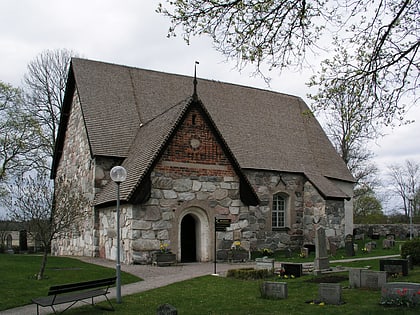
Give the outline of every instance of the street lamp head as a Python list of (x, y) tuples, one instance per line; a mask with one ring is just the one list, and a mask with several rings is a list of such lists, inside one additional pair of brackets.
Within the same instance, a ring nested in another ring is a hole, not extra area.
[(116, 166), (111, 169), (110, 174), (111, 179), (118, 184), (125, 181), (126, 180), (127, 172), (125, 168), (121, 166)]

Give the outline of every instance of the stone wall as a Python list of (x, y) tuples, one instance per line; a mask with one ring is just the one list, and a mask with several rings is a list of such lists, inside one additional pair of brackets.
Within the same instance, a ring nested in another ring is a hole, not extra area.
[[(73, 105), (69, 119), (67, 132), (60, 161), (57, 170), (56, 178), (63, 178), (70, 181), (77, 181), (79, 189), (90, 202), (94, 197), (94, 180), (93, 176), (94, 162), (91, 158), (88, 140), (85, 130), (79, 99), (76, 93), (73, 99)], [(70, 255), (93, 256), (95, 252), (94, 236), (93, 232), (94, 228), (94, 217), (92, 208), (87, 204), (85, 209), (69, 209), (69, 211), (78, 211), (85, 212), (89, 215), (79, 225), (75, 225), (73, 230), (66, 233), (52, 243), (52, 255)]]
[[(410, 230), (410, 224), (354, 224), (354, 235), (360, 234), (364, 234), (367, 238), (373, 233), (377, 233), (381, 236), (385, 236), (388, 234), (394, 234), (399, 239), (404, 239), (409, 238)], [(413, 236), (416, 237), (420, 236), (420, 224), (413, 224)]]

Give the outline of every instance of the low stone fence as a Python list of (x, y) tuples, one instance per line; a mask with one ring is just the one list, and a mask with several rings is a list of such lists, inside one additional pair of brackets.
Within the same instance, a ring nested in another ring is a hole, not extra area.
[[(404, 239), (409, 238), (410, 232), (410, 224), (354, 224), (353, 234), (356, 235), (364, 234), (367, 238), (374, 234), (384, 237), (390, 234), (394, 234), (397, 239)], [(420, 234), (420, 224), (413, 224), (413, 236), (417, 238)]]

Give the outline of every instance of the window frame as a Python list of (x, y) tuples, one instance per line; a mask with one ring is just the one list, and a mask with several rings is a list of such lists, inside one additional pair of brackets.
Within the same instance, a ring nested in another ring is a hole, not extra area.
[[(280, 231), (287, 230), (288, 228), (288, 220), (289, 198), (290, 200), (289, 195), (283, 192), (277, 192), (272, 195), (271, 202), (272, 203), (271, 210), (271, 229), (274, 231)], [(280, 199), (283, 200), (283, 209), (277, 209), (277, 208), (279, 204), (278, 200)], [(278, 225), (280, 216), (279, 214), (283, 214), (283, 225), (281, 226)], [(274, 217), (275, 215), (276, 213), (276, 218)], [(276, 225), (273, 224), (276, 223)]]

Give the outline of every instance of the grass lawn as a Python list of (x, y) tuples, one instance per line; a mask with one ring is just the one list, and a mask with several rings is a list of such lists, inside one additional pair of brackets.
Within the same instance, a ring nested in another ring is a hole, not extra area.
[[(205, 276), (177, 283), (160, 288), (129, 296), (123, 296), (123, 304), (117, 304), (113, 301), (116, 312), (111, 312), (89, 306), (69, 309), (65, 314), (140, 314), (144, 315), (151, 314), (155, 315), (157, 307), (162, 304), (167, 303), (174, 305), (178, 309), (178, 314), (187, 315), (197, 315), (206, 314), (210, 315), (279, 314), (382, 314), (420, 314), (420, 307), (413, 309), (397, 307), (385, 307), (380, 305), (380, 291), (361, 289), (349, 289), (348, 272), (342, 272), (346, 280), (341, 282), (344, 304), (339, 306), (329, 305), (312, 305), (304, 302), (318, 298), (318, 284), (313, 282), (314, 275), (307, 275), (299, 278), (282, 280), (288, 283), (288, 298), (283, 300), (269, 300), (261, 298), (259, 288), (262, 280), (241, 280), (223, 277)], [(39, 268), (41, 257), (26, 255), (0, 255), (0, 266), (2, 273), (0, 280), (0, 311), (5, 309), (28, 304), (31, 298), (45, 295), (50, 285), (114, 276), (115, 270), (85, 263), (75, 259), (59, 257), (49, 257), (46, 272), (47, 279), (40, 281), (34, 280), (34, 276)], [(359, 250), (356, 257), (366, 257), (399, 254), (398, 246), (394, 249), (383, 250), (381, 241), (377, 241), (379, 247), (371, 253), (363, 253)], [(330, 264), (343, 266), (360, 267), (371, 266), (371, 270), (379, 270), (379, 261), (374, 259), (361, 261)], [(420, 267), (418, 266), (413, 270), (409, 270), (409, 276), (389, 279), (389, 281), (408, 282), (415, 282), (420, 283)], [(276, 260), (296, 262), (314, 261), (313, 255), (304, 259), (299, 257), (295, 252), (291, 258), (285, 259), (283, 253), (275, 253)], [(136, 277), (122, 273), (122, 284), (138, 281)], [(330, 257), (331, 260), (346, 258), (343, 250), (338, 250), (336, 257)], [(108, 307), (105, 302), (98, 305)]]
[[(346, 271), (341, 274), (347, 278), (342, 284), (344, 305), (312, 305), (304, 302), (306, 301), (316, 299), (318, 294), (318, 284), (309, 281), (315, 277), (309, 275), (293, 279), (281, 280), (288, 283), (288, 298), (283, 300), (269, 300), (260, 298), (259, 286), (262, 280), (241, 280), (221, 277), (207, 276), (173, 284), (168, 286), (129, 296), (124, 296), (122, 304), (114, 304), (116, 310), (113, 314), (131, 314), (154, 315), (158, 306), (165, 303), (171, 304), (177, 308), (178, 314), (187, 315), (207, 314), (216, 315), (241, 315), (250, 314), (254, 315), (277, 314), (334, 314), (420, 314), (420, 308), (385, 307), (380, 305), (380, 291), (361, 289), (348, 289), (348, 274)], [(105, 311), (89, 307), (70, 309), (67, 314), (112, 314)], [(408, 277), (401, 277), (391, 280), (403, 282), (420, 282), (420, 266), (409, 272)], [(367, 264), (379, 269), (379, 264), (378, 260), (363, 261), (363, 265)]]
[[(45, 273), (46, 279), (42, 280), (36, 280), (35, 275), (39, 270), (42, 258), (41, 256), (33, 255), (16, 255), (0, 254), (0, 268), (1, 272), (0, 283), (0, 311), (3, 310), (31, 303), (29, 299), (46, 295), (50, 286), (54, 285), (105, 278), (115, 276), (115, 269), (112, 269), (86, 263), (76, 259), (61, 257), (48, 257)], [(122, 272), (121, 280), (123, 284), (139, 281), (140, 279), (130, 274)]]

